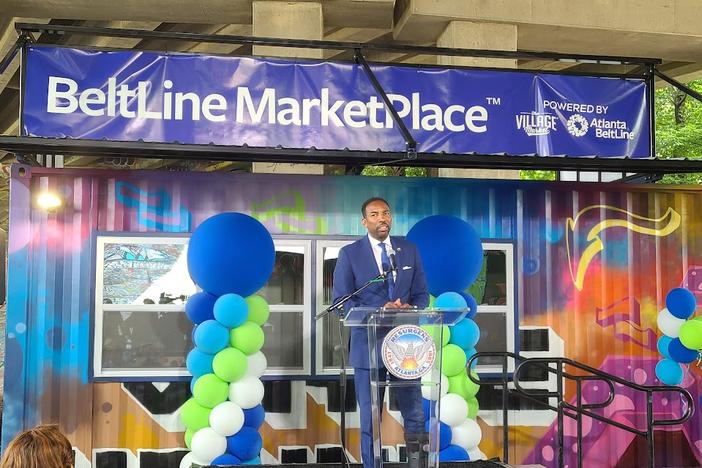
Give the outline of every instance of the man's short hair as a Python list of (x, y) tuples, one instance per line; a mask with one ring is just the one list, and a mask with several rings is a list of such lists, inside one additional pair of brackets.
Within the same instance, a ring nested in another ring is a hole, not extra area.
[(385, 203), (388, 207), (390, 207), (389, 203), (384, 199), (380, 197), (372, 197), (365, 201), (362, 205), (361, 209), (362, 217), (365, 218), (366, 216), (366, 207), (371, 203), (378, 201)]

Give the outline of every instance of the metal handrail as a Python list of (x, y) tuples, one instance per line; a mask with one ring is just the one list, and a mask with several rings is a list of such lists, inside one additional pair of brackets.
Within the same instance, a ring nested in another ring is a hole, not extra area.
[[(662, 385), (654, 386), (640, 385), (567, 358), (556, 357), (536, 358), (526, 358), (512, 352), (482, 352), (474, 354), (465, 365), (469, 370), (474, 362), (481, 357), (502, 357), (502, 369), (501, 378), (498, 382), (490, 381), (489, 385), (501, 384), (503, 391), (503, 455), (505, 462), (509, 461), (508, 445), (509, 445), (507, 398), (510, 393), (534, 402), (539, 405), (557, 412), (558, 452), (559, 466), (564, 466), (564, 457), (563, 448), (564, 442), (563, 419), (565, 415), (577, 422), (577, 447), (578, 467), (582, 467), (582, 417), (587, 416), (631, 433), (646, 437), (648, 449), (649, 467), (653, 468), (655, 460), (653, 431), (656, 426), (669, 426), (683, 423), (691, 418), (694, 413), (694, 401), (689, 392), (679, 387)], [(600, 415), (590, 410), (607, 408), (615, 399), (615, 383), (628, 388), (646, 393), (647, 399), (647, 419), (646, 430), (641, 430)], [(681, 417), (670, 419), (656, 419), (653, 414), (653, 395), (661, 392), (678, 393), (685, 402), (685, 409)], [(520, 380), (523, 370), (531, 364), (557, 376), (557, 391), (535, 392), (524, 388)], [(608, 395), (604, 401), (593, 403), (582, 403), (582, 383), (590, 381), (598, 381), (606, 383), (608, 387)], [(576, 382), (576, 404), (571, 404), (564, 400), (563, 378)], [(576, 375), (565, 371), (563, 366), (571, 366), (591, 375)], [(510, 380), (507, 363), (510, 358), (515, 360), (516, 368)], [(555, 407), (549, 403), (535, 398), (536, 396), (554, 398), (559, 401)], [(479, 385), (485, 385), (489, 383), (479, 381), (469, 372), (469, 379)], [(509, 383), (513, 383), (515, 388), (509, 388)]]

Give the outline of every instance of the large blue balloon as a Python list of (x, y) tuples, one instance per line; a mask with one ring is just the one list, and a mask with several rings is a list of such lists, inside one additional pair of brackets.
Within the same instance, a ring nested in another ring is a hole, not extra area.
[(439, 458), (440, 462), (463, 461), (468, 461), (469, 457), (467, 451), (461, 447), (456, 445), (450, 445), (439, 452)]
[(670, 359), (663, 359), (656, 364), (655, 371), (656, 375), (661, 382), (666, 385), (679, 385), (683, 379), (683, 371), (680, 365), (676, 362)]
[(242, 464), (241, 460), (237, 457), (231, 454), (225, 453), (213, 459), (210, 465), (217, 466), (223, 466), (238, 465)]
[(694, 313), (696, 306), (696, 301), (694, 295), (688, 290), (684, 288), (674, 288), (667, 294), (665, 302), (666, 302), (666, 307), (671, 314), (677, 318), (683, 319), (687, 319)]
[(470, 319), (474, 318), (477, 313), (478, 309), (477, 301), (475, 299), (472, 295), (464, 291), (459, 292), (466, 302), (468, 309), (468, 311), (465, 317)]
[(247, 215), (239, 213), (222, 213), (209, 218), (200, 224), (190, 238), (188, 249), (188, 266), (191, 277), (202, 289), (212, 294), (219, 296), (229, 293), (234, 293), (246, 297), (254, 293), (264, 286), (272, 273), (275, 259), (275, 248), (270, 234), (259, 221)]
[(227, 437), (227, 451), (242, 460), (250, 460), (259, 455), (262, 447), (262, 438), (256, 429), (244, 425), (237, 434)]
[(186, 302), (185, 309), (186, 314), (191, 321), (197, 325), (206, 320), (214, 320), (213, 309), (217, 297), (208, 293), (203, 291), (192, 295)]
[(202, 352), (214, 355), (223, 349), (228, 346), (230, 337), (229, 330), (218, 322), (214, 320), (208, 320), (198, 325), (194, 333), (194, 341), (196, 345)]
[(203, 352), (197, 348), (193, 348), (188, 354), (186, 360), (186, 366), (189, 372), (196, 378), (209, 373), (213, 373), (212, 363), (215, 355), (208, 354)]
[(479, 340), (480, 336), (480, 330), (476, 322), (471, 319), (464, 318), (450, 328), (450, 338), (449, 342), (457, 345), (465, 350), (474, 348)]
[(265, 411), (262, 405), (260, 404), (252, 408), (243, 410), (244, 414), (244, 426), (253, 427), (251, 428), (257, 429), (261, 426), (265, 419)]
[(419, 249), (426, 274), (428, 289), (432, 295), (437, 296), (446, 291), (462, 291), (472, 284), (481, 270), (483, 259), (482, 245), (480, 238), (473, 228), (465, 221), (457, 217), (444, 215), (436, 215), (422, 219), (409, 230), (407, 238), (417, 244)]
[(671, 357), (669, 353), (669, 345), (672, 339), (666, 335), (662, 335), (657, 342), (657, 348), (660, 354), (666, 358), (670, 359)]
[(237, 294), (226, 294), (218, 298), (214, 306), (214, 315), (215, 319), (224, 325), (229, 328), (236, 328), (248, 320), (248, 306), (244, 298)]
[[(452, 434), (451, 427), (441, 421), (439, 424), (439, 442), (440, 450), (447, 448), (451, 444)], [(430, 431), (430, 421), (425, 421), (425, 430), (428, 434)]]
[(699, 355), (698, 351), (689, 349), (682, 344), (679, 338), (675, 338), (669, 343), (668, 350), (670, 358), (675, 361), (681, 363), (690, 363), (696, 360)]

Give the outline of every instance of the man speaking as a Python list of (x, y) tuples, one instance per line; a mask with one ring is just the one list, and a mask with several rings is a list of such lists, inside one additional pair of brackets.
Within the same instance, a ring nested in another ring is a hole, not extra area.
[[(382, 198), (374, 197), (364, 202), (361, 208), (363, 226), (368, 230), (368, 235), (341, 249), (334, 272), (333, 285), (334, 303), (344, 296), (352, 293), (381, 273), (387, 273), (385, 281), (372, 284), (345, 304), (345, 311), (353, 307), (425, 308), (429, 301), (425, 275), (417, 247), (410, 241), (400, 238), (390, 238), (392, 219), (389, 204)], [(374, 468), (368, 335), (366, 327), (352, 327), (349, 360), (354, 369), (355, 390), (360, 412), (362, 461), (365, 468)], [(421, 390), (418, 385), (396, 387), (397, 400), (404, 422), (405, 438), (410, 468), (426, 466), (427, 461), (424, 445), (428, 443), (428, 437), (425, 432)], [(388, 375), (378, 351), (379, 380), (384, 383)], [(378, 401), (382, 403), (384, 395), (384, 387), (380, 386)], [(382, 341), (382, 333), (377, 340)]]

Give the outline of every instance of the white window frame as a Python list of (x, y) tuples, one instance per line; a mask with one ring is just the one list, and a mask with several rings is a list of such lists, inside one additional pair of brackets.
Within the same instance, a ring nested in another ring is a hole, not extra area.
[(102, 366), (103, 320), (103, 313), (113, 311), (140, 313), (148, 312), (153, 313), (158, 312), (185, 313), (185, 304), (103, 304), (104, 280), (104, 253), (106, 244), (128, 243), (133, 244), (183, 244), (187, 246), (189, 237), (173, 237), (161, 236), (155, 237), (130, 235), (126, 234), (122, 236), (96, 236), (96, 264), (94, 324), (93, 339), (93, 377), (98, 378), (146, 378), (185, 377), (190, 375), (186, 368), (143, 368), (139, 369), (123, 368), (105, 370)]
[[(326, 306), (332, 304), (323, 304), (323, 267), (324, 257), (323, 259), (324, 248), (333, 247), (341, 249), (341, 248), (354, 242), (357, 239), (341, 240), (326, 240), (320, 239), (316, 241), (316, 276), (315, 280), (316, 292), (316, 303), (320, 313)], [(322, 320), (315, 322), (316, 336), (316, 346), (315, 361), (316, 375), (339, 375), (340, 371), (340, 367), (328, 368), (324, 369), (323, 362), (323, 337)], [(346, 362), (347, 374), (353, 375), (353, 368), (349, 366)], [(348, 348), (345, 352), (348, 353)]]
[(308, 239), (292, 239), (276, 238), (274, 235), (273, 239), (276, 250), (280, 247), (292, 246), (297, 247), (303, 247), (304, 251), (303, 284), (303, 304), (297, 305), (270, 305), (270, 312), (291, 312), (295, 313), (299, 312), (302, 306), (303, 333), (302, 337), (303, 343), (303, 369), (267, 368), (264, 375), (269, 376), (284, 376), (311, 375), (311, 318), (312, 308), (311, 293), (312, 263), (311, 258), (312, 240)]
[[(507, 352), (515, 353), (515, 317), (514, 262), (514, 245), (511, 243), (486, 242), (482, 243), (483, 251), (501, 251), (505, 253), (506, 293), (506, 305), (478, 305), (478, 314), (505, 313), (506, 339)], [(502, 373), (502, 365), (481, 365), (479, 359), (475, 370), (479, 373)], [(508, 359), (508, 372), (514, 372), (514, 359)]]
[[(104, 259), (105, 245), (118, 243), (141, 244), (183, 244), (187, 246), (190, 237), (146, 236), (125, 234), (120, 236), (98, 235), (96, 239), (96, 260), (93, 345), (93, 377), (98, 379), (105, 378), (152, 378), (156, 379), (190, 377), (191, 375), (186, 368), (148, 368), (134, 369), (130, 368), (102, 369), (103, 313), (113, 311), (140, 313), (148, 312), (153, 313), (158, 312), (185, 313), (185, 304), (103, 304), (104, 280)], [(302, 307), (303, 333), (303, 369), (268, 368), (263, 375), (270, 376), (311, 375), (311, 314), (312, 310), (311, 291), (311, 257), (312, 241), (308, 239), (285, 239), (273, 237), (275, 248), (290, 246), (302, 247), (304, 252), (303, 305), (270, 305), (270, 311), (278, 313), (293, 312), (298, 313)]]

